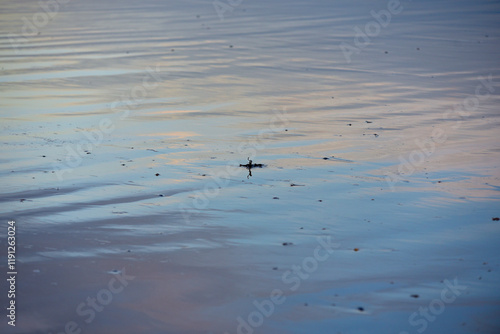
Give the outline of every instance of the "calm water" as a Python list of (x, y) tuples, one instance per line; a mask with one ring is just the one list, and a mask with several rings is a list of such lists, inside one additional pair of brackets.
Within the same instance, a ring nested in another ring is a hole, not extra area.
[[(58, 333), (78, 328), (84, 333), (487, 333), (499, 332), (500, 226), (499, 181), (500, 3), (493, 1), (403, 1), (394, 7), (385, 1), (241, 1), (223, 2), (197, 1), (72, 1), (43, 10), (36, 1), (3, 1), (0, 5), (1, 215), (3, 223), (14, 218), (17, 230), (17, 320), (15, 329), (2, 320), (1, 333)], [(266, 166), (249, 171), (238, 166), (249, 159)], [(2, 270), (6, 271), (6, 238), (1, 238)], [(419, 312), (420, 308), (431, 308), (427, 318)], [(97, 298), (93, 309), (87, 298)]]

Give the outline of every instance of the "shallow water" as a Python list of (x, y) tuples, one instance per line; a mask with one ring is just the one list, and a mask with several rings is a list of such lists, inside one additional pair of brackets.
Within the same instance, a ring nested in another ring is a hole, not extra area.
[[(91, 1), (62, 3), (51, 20), (22, 37), (24, 23), (42, 10), (34, 0), (1, 3), (0, 66), (2, 221), (17, 221), (17, 327), (1, 322), (1, 333), (60, 333), (72, 320), (85, 333), (421, 333), (495, 333), (499, 331), (499, 222), (499, 170), (498, 109), (500, 85), (498, 4), (490, 1), (401, 1), (400, 11), (366, 43), (356, 37), (355, 27), (376, 26), (370, 12), (388, 9), (387, 1), (293, 1), (285, 2), (243, 1), (220, 18), (210, 1), (131, 2)], [(134, 277), (107, 302), (105, 291), (121, 271)], [(101, 298), (101, 308), (91, 320), (87, 297)], [(266, 167), (249, 171), (238, 167), (249, 159)], [(281, 303), (269, 303), (274, 289), (282, 291)], [(360, 49), (346, 58), (340, 45)], [(414, 315), (421, 307), (431, 307), (431, 316)], [(332, 249), (315, 250), (331, 241)], [(452, 296), (449, 284), (461, 287)]]

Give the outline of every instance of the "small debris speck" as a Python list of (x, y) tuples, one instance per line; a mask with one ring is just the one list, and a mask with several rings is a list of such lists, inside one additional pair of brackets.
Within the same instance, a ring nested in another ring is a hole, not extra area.
[(365, 311), (364, 310), (364, 309), (365, 308), (361, 307), (356, 308), (361, 312)]
[(412, 294), (411, 297), (414, 298), (419, 298), (419, 295), (417, 294)]
[(161, 174), (157, 173), (156, 172), (155, 176), (159, 176)]
[(500, 221), (500, 218), (498, 217), (494, 217), (493, 216), (492, 221)]
[(293, 245), (293, 243), (289, 242), (283, 242), (282, 245), (284, 246)]

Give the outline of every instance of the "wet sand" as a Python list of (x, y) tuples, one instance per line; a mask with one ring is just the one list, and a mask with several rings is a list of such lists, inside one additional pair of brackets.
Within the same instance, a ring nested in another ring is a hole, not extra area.
[[(31, 31), (24, 23), (42, 10), (36, 1), (0, 3), (0, 95), (2, 155), (0, 159), (2, 235), (0, 239), (2, 272), (7, 273), (7, 221), (16, 220), (17, 244), (16, 327), (0, 321), (0, 333), (282, 333), (498, 333), (500, 268), (499, 225), (500, 151), (498, 136), (500, 89), (498, 4), (487, 1), (400, 2), (400, 11), (365, 44), (355, 31), (376, 20), (369, 12), (387, 10), (387, 1), (327, 1), (272, 3), (260, 1), (233, 2), (221, 21), (211, 1), (132, 2), (74, 1), (59, 5), (51, 20)], [(264, 168), (239, 168), (250, 159)], [(359, 49), (346, 58), (341, 45)], [(8, 287), (5, 281), (0, 285), (3, 305)]]

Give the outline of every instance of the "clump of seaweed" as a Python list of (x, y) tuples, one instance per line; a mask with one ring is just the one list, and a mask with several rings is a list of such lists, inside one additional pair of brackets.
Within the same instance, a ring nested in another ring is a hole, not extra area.
[(242, 167), (247, 168), (249, 172), (248, 176), (247, 174), (247, 179), (252, 176), (251, 169), (254, 168), (262, 168), (265, 166), (262, 164), (257, 164), (253, 163), (253, 161), (248, 158), (250, 157), (247, 157), (248, 163), (246, 164), (241, 164), (238, 166)]
[(250, 157), (247, 157), (248, 163), (246, 164), (241, 164), (238, 166), (243, 167), (244, 167), (248, 169), (255, 168), (262, 168), (263, 166), (263, 164), (255, 164), (248, 158)]

